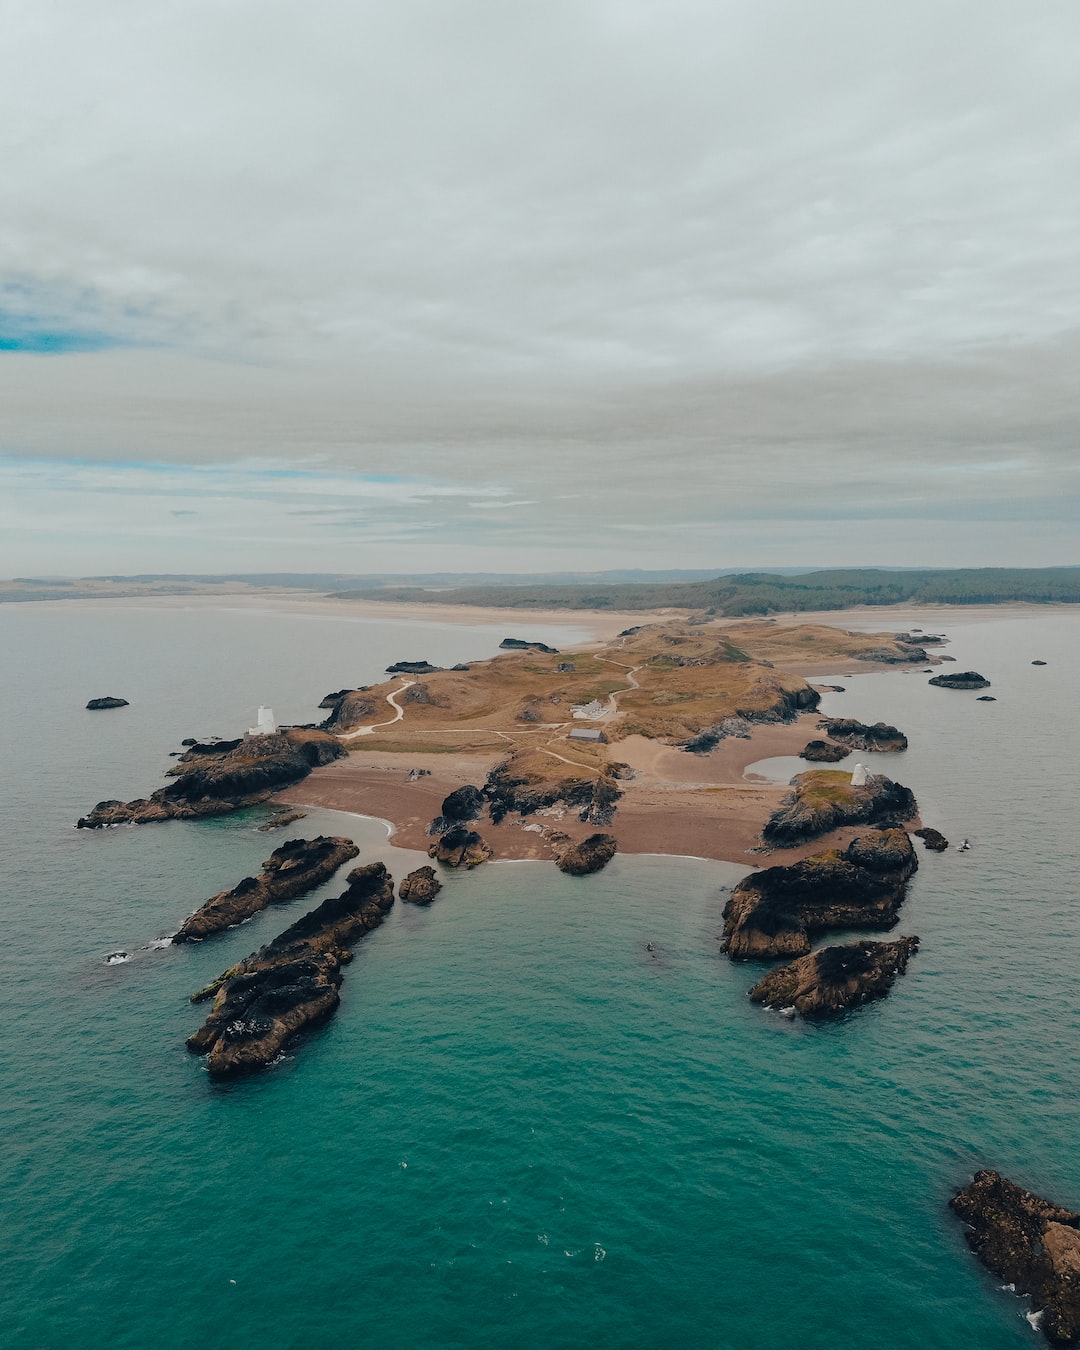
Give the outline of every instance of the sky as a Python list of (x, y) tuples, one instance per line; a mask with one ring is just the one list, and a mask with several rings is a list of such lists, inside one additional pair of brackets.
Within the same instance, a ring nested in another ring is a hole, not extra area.
[(906, 0), (304, 0), (0, 0), (0, 576), (194, 571), (511, 571), (836, 565), (1040, 565), (1080, 563), (1080, 7), (1072, 0)]

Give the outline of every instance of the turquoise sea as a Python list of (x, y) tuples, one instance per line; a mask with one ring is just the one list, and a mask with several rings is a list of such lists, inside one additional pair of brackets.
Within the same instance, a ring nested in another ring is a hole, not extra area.
[[(924, 858), (897, 931), (921, 935), (923, 947), (890, 999), (823, 1027), (790, 1023), (747, 1003), (753, 968), (733, 967), (717, 950), (726, 889), (748, 868), (683, 858), (619, 857), (599, 876), (574, 880), (541, 863), (501, 863), (451, 877), (429, 911), (399, 905), (348, 967), (339, 1016), (267, 1075), (215, 1088), (183, 1042), (201, 1018), (186, 996), (312, 905), (306, 898), (263, 914), (217, 941), (174, 949), (151, 946), (204, 898), (254, 870), (284, 836), (255, 832), (266, 810), (214, 821), (77, 833), (74, 819), (101, 797), (140, 795), (157, 786), (182, 735), (238, 734), (265, 702), (284, 720), (311, 720), (325, 691), (374, 680), (393, 658), (449, 662), (493, 653), (504, 630), (280, 614), (215, 605), (55, 604), (0, 605), (3, 709), (3, 1035), (0, 1341), (13, 1350), (215, 1350), (219, 1347), (710, 1347), (752, 1350), (1038, 1346), (1019, 1301), (975, 1265), (945, 1202), (977, 1167), (988, 1165), (1059, 1201), (1080, 1207), (1080, 1010), (1080, 856), (1076, 786), (1080, 733), (1075, 683), (1080, 617), (1074, 610), (874, 617), (859, 627), (919, 626), (951, 635), (950, 654), (991, 678), (997, 703), (928, 687), (919, 671), (843, 677), (826, 711), (900, 724), (912, 741), (906, 755), (864, 759), (914, 788), (927, 821), (973, 849)], [(314, 811), (290, 832), (346, 832), (399, 878), (419, 857), (390, 847), (378, 822)], [(82, 705), (103, 693), (130, 698), (131, 708), (92, 715)], [(579, 633), (525, 624), (520, 634), (563, 645)], [(122, 947), (134, 959), (110, 967), (104, 957)]]

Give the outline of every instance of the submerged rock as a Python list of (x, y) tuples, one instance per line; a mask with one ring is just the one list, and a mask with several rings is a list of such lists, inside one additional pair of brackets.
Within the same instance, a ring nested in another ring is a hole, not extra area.
[(316, 729), (290, 728), (270, 735), (250, 736), (227, 742), (194, 744), (168, 774), (176, 780), (145, 799), (124, 802), (113, 800), (99, 802), (88, 815), (79, 819), (77, 828), (96, 828), (123, 823), (141, 824), (174, 819), (191, 819), (224, 814), (265, 801), (277, 791), (306, 777), (314, 767), (330, 762), (348, 753), (336, 738)]
[(778, 1008), (792, 1007), (805, 1017), (835, 1013), (886, 996), (898, 975), (905, 971), (909, 958), (918, 950), (918, 937), (906, 937), (891, 942), (863, 941), (820, 949), (770, 972), (749, 991), (750, 1000)]
[(799, 753), (799, 757), (812, 762), (837, 762), (847, 757), (851, 752), (850, 748), (826, 740), (816, 739), (809, 742)]
[(819, 721), (818, 725), (828, 736), (853, 750), (861, 750), (883, 752), (903, 751), (908, 748), (907, 736), (894, 726), (881, 722), (869, 725), (853, 719), (826, 719)]
[(442, 884), (432, 866), (425, 865), (408, 874), (400, 884), (399, 893), (400, 899), (411, 903), (425, 905), (431, 903), (442, 888)]
[(90, 699), (86, 706), (86, 710), (104, 710), (113, 709), (126, 706), (130, 706), (128, 700), (112, 696), (105, 696)]
[(945, 836), (935, 829), (928, 827), (923, 827), (913, 831), (914, 835), (922, 839), (926, 850), (941, 852), (948, 850), (949, 842)]
[(1080, 1344), (1080, 1215), (1030, 1193), (990, 1169), (980, 1171), (949, 1203), (951, 1208), (969, 1226), (966, 1236), (972, 1251), (995, 1276), (1013, 1285), (1018, 1294), (1031, 1296), (1034, 1312), (1042, 1314), (1037, 1325), (1052, 1345), (1069, 1346)]
[(268, 832), (288, 825), (306, 817), (306, 812), (300, 811), (295, 811), (280, 815), (257, 827), (259, 832)]
[(766, 843), (783, 847), (807, 842), (843, 825), (868, 824), (898, 825), (915, 817), (918, 809), (912, 790), (882, 775), (867, 775), (864, 783), (856, 785), (847, 772), (834, 770), (812, 770), (795, 776), (791, 784), (793, 791), (784, 798), (763, 829), (762, 836)]
[(358, 855), (359, 850), (352, 839), (320, 836), (312, 840), (296, 839), (288, 841), (273, 852), (263, 865), (264, 871), (259, 877), (247, 877), (230, 891), (220, 893), (208, 900), (186, 920), (172, 940), (177, 944), (202, 939), (235, 926), (271, 904), (295, 898), (329, 879), (340, 866)]
[(963, 671), (965, 672), (947, 673), (933, 677), (928, 681), (929, 685), (950, 689), (971, 690), (986, 688), (990, 687), (991, 682), (976, 671)]
[(575, 845), (567, 836), (552, 841), (555, 848), (557, 865), (560, 870), (571, 875), (587, 875), (602, 870), (617, 852), (617, 841), (613, 835), (597, 832)]
[(208, 1070), (215, 1079), (234, 1076), (266, 1067), (297, 1034), (329, 1018), (338, 1007), (342, 965), (352, 957), (347, 945), (380, 924), (393, 904), (393, 881), (383, 863), (353, 869), (344, 895), (329, 899), (193, 997), (194, 1002), (214, 995), (214, 1003), (203, 1027), (187, 1040), (188, 1050), (206, 1057)]
[(463, 824), (458, 824), (442, 835), (429, 846), (427, 854), (441, 864), (451, 867), (465, 866), (468, 870), (479, 865), (492, 855), (492, 850), (477, 832), (467, 829)]
[(896, 922), (908, 880), (919, 864), (908, 835), (902, 829), (874, 830), (858, 836), (843, 850), (830, 850), (790, 865), (768, 868), (748, 876), (738, 883), (723, 911), (725, 949), (732, 960), (769, 959), (803, 956), (810, 952), (812, 935), (823, 931), (854, 927), (888, 929)]

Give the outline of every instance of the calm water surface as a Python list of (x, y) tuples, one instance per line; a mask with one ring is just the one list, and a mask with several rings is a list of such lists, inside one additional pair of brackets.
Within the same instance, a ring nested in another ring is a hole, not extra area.
[[(99, 797), (139, 795), (157, 786), (182, 735), (238, 733), (265, 701), (285, 720), (311, 720), (326, 690), (375, 680), (391, 659), (425, 657), (439, 664), (492, 654), (503, 631), (192, 608), (38, 604), (0, 607), (4, 709), (3, 984), (5, 995), (1, 1325), (10, 1347), (382, 1347), (987, 1347), (1037, 1346), (1017, 1301), (974, 1265), (944, 1201), (978, 1166), (991, 1165), (1063, 1202), (1080, 1205), (1077, 968), (1080, 950), (1076, 776), (1080, 745), (1075, 689), (1080, 619), (1071, 611), (912, 619), (953, 638), (949, 653), (990, 677), (997, 703), (930, 687), (918, 671), (845, 677), (827, 712), (898, 723), (912, 740), (904, 756), (858, 756), (914, 788), (927, 821), (973, 850), (924, 858), (897, 931), (919, 933), (924, 946), (889, 1000), (824, 1027), (788, 1023), (747, 1004), (753, 973), (717, 955), (725, 891), (746, 868), (689, 859), (619, 858), (597, 878), (569, 879), (545, 864), (504, 863), (453, 876), (430, 911), (398, 906), (349, 967), (339, 1016), (267, 1076), (216, 1088), (182, 1042), (201, 1019), (186, 996), (311, 906), (306, 899), (261, 915), (213, 943), (143, 951), (207, 896), (254, 870), (282, 838), (254, 831), (267, 813), (91, 833), (70, 826)], [(365, 861), (383, 858), (398, 878), (420, 858), (388, 846), (379, 823), (312, 811), (302, 830), (351, 833)], [(86, 714), (85, 699), (111, 692), (133, 703), (117, 713)], [(558, 646), (582, 635), (569, 624), (520, 631)], [(123, 966), (102, 963), (116, 947), (135, 953)], [(786, 776), (804, 764), (764, 764)]]

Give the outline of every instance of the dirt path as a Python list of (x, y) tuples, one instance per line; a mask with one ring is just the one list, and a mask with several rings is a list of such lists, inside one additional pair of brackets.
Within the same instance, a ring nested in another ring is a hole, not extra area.
[(366, 725), (348, 733), (338, 733), (338, 739), (345, 741), (372, 734), (377, 730), (387, 726), (393, 725), (404, 719), (404, 710), (396, 700), (396, 696), (416, 683), (412, 680), (406, 680), (396, 689), (386, 696), (386, 702), (396, 710), (396, 716), (381, 723)]

